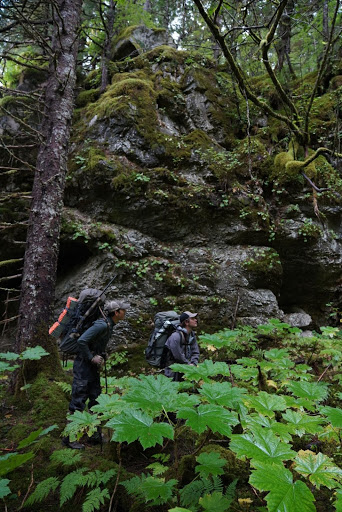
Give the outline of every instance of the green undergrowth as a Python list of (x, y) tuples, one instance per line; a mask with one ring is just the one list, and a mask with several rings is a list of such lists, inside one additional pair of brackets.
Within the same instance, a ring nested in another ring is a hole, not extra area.
[[(100, 396), (92, 411), (77, 412), (69, 417), (64, 433), (74, 440), (93, 435), (101, 425), (107, 442), (100, 458), (98, 448), (88, 446), (83, 454), (61, 449), (55, 441), (48, 441), (54, 430), (32, 434), (30, 441), (22, 442), (16, 439), (17, 450), (25, 456), (22, 460), (11, 457), (2, 461), (3, 472), (2, 489), (7, 509), (13, 511), (20, 498), (7, 489), (17, 489), (19, 475), (21, 480), (21, 501), (27, 502), (23, 509), (42, 510), (54, 501), (66, 510), (77, 507), (81, 511), (105, 510), (113, 499), (121, 511), (142, 510), (209, 512), (213, 510), (232, 511), (252, 510), (256, 512), (282, 510), (290, 512), (331, 512), (340, 510), (342, 495), (342, 430), (341, 387), (342, 337), (339, 328), (325, 327), (308, 337), (303, 337), (300, 330), (274, 319), (255, 328), (246, 326), (201, 335), (202, 358), (198, 366), (174, 365), (172, 369), (183, 372), (184, 381), (177, 384), (156, 371), (138, 375), (123, 369), (129, 360), (128, 352), (115, 354), (109, 362), (107, 383), (108, 392)], [(38, 440), (41, 433), (45, 441), (37, 444), (35, 484), (30, 486), (30, 464), (31, 442)], [(35, 393), (45, 396), (43, 377), (38, 377)], [(11, 459), (21, 464), (16, 467), (7, 466)], [(32, 422), (33, 432), (40, 412)], [(25, 486), (30, 490), (23, 501)]]

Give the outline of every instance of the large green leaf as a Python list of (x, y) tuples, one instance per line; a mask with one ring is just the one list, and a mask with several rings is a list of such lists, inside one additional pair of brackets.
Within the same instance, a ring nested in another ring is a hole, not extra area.
[(251, 414), (246, 417), (246, 421), (244, 423), (245, 426), (249, 426), (250, 430), (254, 430), (257, 425), (263, 426), (265, 428), (270, 430), (274, 433), (278, 435), (281, 440), (287, 443), (291, 441), (292, 437), (293, 430), (292, 426), (282, 423), (280, 423), (268, 417), (258, 414)]
[(310, 481), (319, 489), (321, 484), (331, 489), (336, 487), (336, 481), (342, 482), (342, 469), (336, 467), (329, 457), (321, 453), (316, 454), (308, 450), (304, 451), (300, 449), (295, 459), (295, 470), (299, 473), (305, 476), (308, 476)]
[(6, 479), (0, 479), (0, 499), (4, 499), (3, 498), (11, 493), (11, 491), (8, 485), (10, 482), (10, 480)]
[(24, 360), (38, 360), (45, 356), (49, 355), (49, 353), (44, 349), (40, 346), (36, 346), (34, 347), (30, 347), (21, 353), (20, 358)]
[(292, 427), (292, 432), (297, 435), (301, 436), (306, 433), (315, 434), (323, 430), (321, 424), (325, 420), (321, 417), (317, 416), (311, 416), (303, 412), (299, 411), (294, 411), (290, 409), (282, 415), (284, 420)]
[(334, 507), (335, 505), (336, 512), (342, 512), (342, 488), (336, 490), (336, 500), (334, 503)]
[(8, 352), (4, 353), (0, 353), (0, 359), (4, 359), (9, 361), (13, 361), (18, 359), (19, 358), (19, 354), (11, 352)]
[(304, 482), (300, 481), (293, 482), (293, 477), (291, 472), (280, 465), (264, 464), (258, 464), (258, 469), (252, 472), (249, 481), (254, 487), (261, 491), (270, 491), (266, 498), (268, 506), (268, 512), (315, 512), (314, 497), (309, 489)]
[(145, 502), (151, 502), (150, 505), (157, 505), (165, 503), (172, 497), (174, 486), (178, 483), (177, 480), (173, 479), (166, 481), (162, 478), (157, 478), (153, 476), (147, 476), (143, 473), (140, 477), (136, 476), (121, 483), (126, 489), (128, 493), (137, 496)]
[(10, 363), (4, 361), (0, 361), (0, 375), (5, 372), (9, 371), (13, 371), (18, 368), (19, 368), (19, 365), (15, 364), (14, 365)]
[(168, 510), (168, 512), (193, 512), (189, 509), (188, 509), (181, 507), (175, 507), (173, 508)]
[(155, 415), (159, 414), (162, 410), (173, 411), (186, 404), (190, 405), (194, 405), (199, 402), (198, 396), (190, 396), (184, 393), (179, 396), (178, 390), (179, 384), (162, 375), (154, 376), (151, 375), (147, 376), (140, 375), (138, 379), (130, 380), (130, 387), (127, 393), (123, 396), (123, 400), (131, 404), (136, 408), (140, 408)]
[(251, 459), (251, 463), (260, 462), (280, 463), (281, 461), (290, 459), (297, 453), (289, 448), (288, 444), (283, 443), (271, 430), (256, 426), (251, 434), (232, 435), (231, 438), (230, 449), (236, 453), (239, 458), (243, 458), (246, 457)]
[(210, 403), (221, 405), (225, 406), (229, 408), (236, 408), (238, 404), (242, 403), (242, 398), (246, 390), (243, 388), (233, 387), (231, 383), (227, 382), (217, 383), (216, 381), (211, 383), (204, 383), (199, 390), (200, 394)]
[(220, 475), (224, 473), (223, 468), (227, 461), (221, 458), (219, 454), (215, 452), (211, 452), (207, 453), (203, 453), (199, 455), (195, 460), (199, 463), (196, 467), (196, 472), (198, 472), (202, 478), (206, 478), (210, 475)]
[(205, 496), (199, 499), (199, 503), (203, 508), (204, 512), (225, 512), (230, 508), (231, 501), (228, 497), (223, 496), (221, 492), (215, 491), (214, 493)]
[(157, 444), (163, 444), (163, 438), (173, 439), (174, 433), (172, 426), (167, 423), (154, 423), (152, 417), (147, 414), (137, 410), (127, 410), (107, 422), (106, 426), (114, 429), (112, 440), (119, 442), (125, 442), (130, 443), (139, 440), (144, 449), (154, 446)]
[(43, 436), (47, 434), (58, 427), (57, 425), (53, 425), (43, 430), (42, 427), (35, 431), (30, 433), (30, 435), (26, 438), (22, 440), (21, 441), (18, 446), (18, 450), (28, 446), (36, 441), (38, 438)]
[(296, 398), (292, 396), (283, 396), (285, 400), (287, 407), (287, 408), (302, 409), (306, 409), (310, 411), (315, 412), (316, 410), (316, 405), (313, 400), (311, 400), (303, 398)]
[(198, 433), (204, 432), (209, 427), (213, 432), (217, 432), (228, 437), (231, 435), (231, 427), (239, 423), (238, 417), (235, 412), (230, 412), (220, 406), (211, 404), (201, 405), (197, 408), (184, 408), (179, 410), (177, 416), (182, 419), (187, 419), (186, 424)]
[(287, 385), (288, 389), (297, 397), (315, 401), (316, 402), (320, 402), (326, 399), (328, 395), (328, 386), (326, 383), (318, 382), (306, 382), (300, 381), (302, 382), (293, 382)]
[(286, 409), (286, 403), (283, 397), (274, 394), (270, 394), (264, 391), (260, 391), (257, 396), (249, 396), (245, 398), (245, 403), (248, 407), (253, 408), (259, 413), (269, 417), (273, 418), (275, 415), (274, 411), (281, 411)]
[(173, 508), (168, 510), (168, 512), (192, 512), (192, 510), (181, 507), (175, 507)]
[(145, 497), (146, 501), (153, 501), (154, 504), (160, 504), (165, 503), (172, 497), (173, 491), (174, 486), (177, 484), (177, 480), (173, 479), (166, 481), (161, 478), (157, 478), (149, 476), (142, 482), (141, 486), (141, 490)]
[(101, 420), (106, 420), (111, 418), (116, 413), (118, 413), (127, 408), (127, 404), (122, 400), (120, 395), (116, 394), (111, 395), (105, 394), (101, 394), (97, 399), (97, 404), (92, 407), (92, 411), (97, 413), (101, 415)]
[(340, 408), (334, 408), (327, 406), (320, 408), (320, 413), (324, 414), (328, 419), (334, 428), (335, 427), (342, 428), (342, 409)]
[(273, 348), (264, 352), (264, 357), (269, 360), (275, 361), (287, 364), (287, 362), (289, 359), (289, 352), (287, 349), (283, 349)]
[(252, 379), (256, 379), (258, 376), (258, 370), (257, 368), (249, 367), (246, 368), (240, 365), (234, 364), (236, 365), (231, 365), (231, 371), (234, 376), (235, 377), (240, 380), (244, 381), (248, 381)]
[(12, 471), (34, 457), (34, 452), (29, 452), (24, 454), (20, 454), (13, 452), (14, 453), (3, 455), (5, 456), (0, 457), (0, 476), (6, 475), (8, 473)]
[(90, 437), (97, 429), (100, 424), (101, 423), (96, 414), (91, 414), (86, 411), (75, 411), (73, 414), (68, 416), (69, 421), (64, 430), (65, 435), (69, 436), (71, 441), (78, 439), (85, 433), (88, 433)]
[(185, 378), (189, 380), (199, 381), (203, 380), (206, 382), (210, 382), (210, 378), (218, 375), (229, 376), (230, 374), (229, 366), (223, 362), (217, 362), (215, 363), (210, 360), (206, 360), (197, 366), (186, 365), (182, 364), (175, 364), (171, 365), (171, 369), (176, 372), (180, 372), (184, 373)]

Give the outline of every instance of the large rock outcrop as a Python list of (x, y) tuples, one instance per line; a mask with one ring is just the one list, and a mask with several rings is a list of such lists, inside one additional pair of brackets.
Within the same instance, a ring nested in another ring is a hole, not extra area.
[[(127, 298), (133, 304), (126, 323), (118, 329), (116, 342), (145, 342), (155, 312), (162, 309), (195, 310), (200, 313), (200, 330), (211, 330), (234, 325), (239, 322), (257, 324), (271, 317), (277, 317), (304, 328), (310, 328), (329, 321), (329, 302), (337, 309), (341, 302), (341, 261), (342, 257), (341, 200), (330, 192), (322, 193), (318, 199), (319, 217), (315, 212), (312, 190), (302, 178), (279, 173), (273, 157), (286, 147), (287, 132), (282, 123), (268, 118), (239, 93), (227, 68), (198, 55), (176, 50), (165, 32), (156, 32), (138, 27), (118, 39), (113, 46), (113, 60), (111, 64), (111, 83), (103, 94), (99, 94), (100, 74), (95, 72), (85, 80), (77, 99), (61, 240), (56, 310), (60, 309), (68, 294), (76, 294), (85, 286), (101, 287), (116, 273), (117, 278), (108, 295)], [(331, 138), (332, 123), (324, 105), (339, 101), (334, 89), (315, 101), (316, 113), (315, 126), (320, 125), (322, 137)], [(341, 189), (338, 173), (321, 157), (316, 163), (317, 183), (330, 183), (335, 190)], [(255, 89), (265, 86), (259, 80), (255, 81)]]

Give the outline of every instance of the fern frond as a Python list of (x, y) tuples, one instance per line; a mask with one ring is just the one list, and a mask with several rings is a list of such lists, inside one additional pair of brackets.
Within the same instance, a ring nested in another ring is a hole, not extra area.
[(225, 494), (224, 492), (225, 497), (233, 501), (234, 497), (235, 497), (236, 487), (238, 480), (239, 479), (236, 479), (231, 482), (227, 488)]
[(76, 464), (80, 462), (81, 458), (81, 453), (79, 453), (74, 450), (66, 449), (61, 449), (63, 450), (58, 450), (53, 452), (50, 457), (50, 461), (60, 463), (65, 466), (71, 466)]
[(136, 476), (130, 479), (120, 483), (123, 485), (128, 493), (129, 494), (135, 496), (140, 496), (141, 494), (141, 484), (144, 479), (146, 479), (146, 477), (143, 473), (140, 477)]
[(107, 488), (102, 490), (98, 487), (89, 492), (86, 497), (86, 499), (83, 504), (82, 507), (82, 512), (92, 512), (99, 509), (101, 505), (103, 505), (106, 498), (109, 499), (110, 496)]
[(55, 382), (62, 390), (66, 395), (70, 397), (71, 395), (72, 388), (71, 384), (67, 384), (67, 383), (60, 381), (56, 381), (58, 382)]
[(215, 475), (211, 477), (213, 478), (204, 480), (208, 486), (206, 490), (206, 494), (217, 492), (223, 493), (223, 485), (222, 481), (220, 477)]
[(105, 484), (116, 474), (116, 470), (112, 469), (109, 470), (105, 472), (104, 472), (97, 470), (90, 472), (86, 475), (84, 475), (84, 479), (83, 481), (84, 485), (86, 485), (90, 487), (97, 487), (101, 484)]
[(199, 506), (199, 500), (202, 496), (216, 492), (222, 493), (223, 489), (223, 484), (219, 476), (215, 476), (207, 479), (202, 479), (196, 480), (185, 486), (180, 492), (181, 505), (184, 507), (190, 507), (194, 510), (197, 510)]
[(180, 500), (181, 506), (186, 508), (191, 507), (197, 511), (199, 498), (201, 497), (205, 490), (205, 486), (202, 480), (196, 480), (187, 485), (180, 490)]
[(65, 476), (63, 480), (60, 490), (60, 507), (68, 500), (73, 496), (78, 486), (84, 485), (84, 480), (85, 476), (83, 474), (86, 470), (86, 468), (80, 468)]
[(51, 477), (46, 479), (39, 483), (34, 491), (25, 503), (25, 506), (31, 505), (35, 503), (43, 501), (48, 495), (51, 491), (55, 491), (59, 484), (59, 479), (55, 477)]

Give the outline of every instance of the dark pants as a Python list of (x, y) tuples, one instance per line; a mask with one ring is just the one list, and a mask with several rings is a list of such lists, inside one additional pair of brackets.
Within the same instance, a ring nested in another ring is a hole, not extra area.
[(89, 399), (88, 407), (90, 408), (97, 403), (96, 400), (101, 393), (100, 376), (97, 366), (93, 364), (89, 361), (78, 356), (77, 357), (74, 362), (73, 370), (72, 397), (69, 405), (69, 409), (73, 414), (76, 410), (83, 411), (85, 408), (87, 399)]
[(184, 374), (179, 372), (172, 372), (172, 370), (171, 369), (167, 367), (164, 371), (164, 375), (170, 378), (172, 378), (172, 380), (176, 382), (180, 382), (184, 381)]

